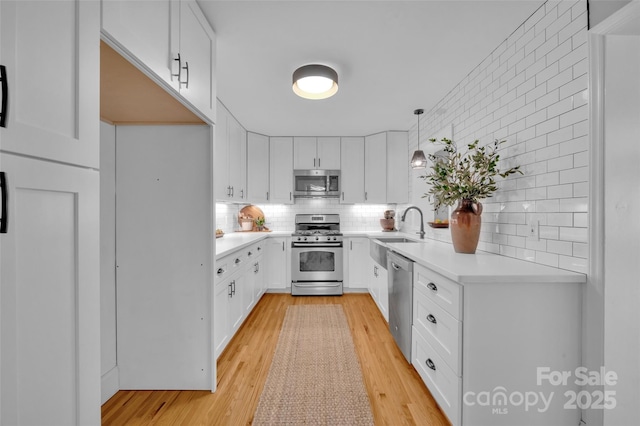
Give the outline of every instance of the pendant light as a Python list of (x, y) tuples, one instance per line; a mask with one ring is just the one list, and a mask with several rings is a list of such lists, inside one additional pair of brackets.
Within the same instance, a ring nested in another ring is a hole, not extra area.
[(417, 128), (418, 136), (418, 149), (414, 153), (411, 160), (410, 164), (413, 169), (422, 169), (426, 168), (427, 160), (424, 153), (420, 148), (420, 116), (425, 111), (422, 109), (417, 109), (413, 111), (418, 118), (418, 124)]
[(293, 91), (300, 97), (308, 99), (325, 99), (334, 95), (338, 90), (338, 77), (337, 72), (328, 66), (316, 64), (311, 64), (300, 67), (293, 72)]

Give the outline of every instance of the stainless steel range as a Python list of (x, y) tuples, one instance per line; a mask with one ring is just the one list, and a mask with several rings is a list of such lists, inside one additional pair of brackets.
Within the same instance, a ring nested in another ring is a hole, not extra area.
[(343, 295), (343, 239), (340, 229), (340, 219), (338, 214), (297, 214), (295, 220), (295, 231), (292, 235), (292, 271), (291, 275), (292, 283), (292, 295)]

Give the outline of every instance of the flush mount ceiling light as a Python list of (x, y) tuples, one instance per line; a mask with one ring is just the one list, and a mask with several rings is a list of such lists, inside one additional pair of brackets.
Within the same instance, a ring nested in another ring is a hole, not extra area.
[(325, 99), (334, 95), (338, 90), (338, 76), (335, 70), (327, 66), (315, 64), (303, 66), (295, 70), (293, 74), (293, 91), (300, 97), (308, 99)]
[(417, 140), (418, 144), (418, 149), (414, 153), (410, 164), (413, 169), (421, 169), (426, 168), (427, 161), (424, 152), (420, 148), (420, 116), (425, 111), (422, 109), (417, 109), (413, 111), (418, 118), (418, 124), (417, 128), (418, 136)]

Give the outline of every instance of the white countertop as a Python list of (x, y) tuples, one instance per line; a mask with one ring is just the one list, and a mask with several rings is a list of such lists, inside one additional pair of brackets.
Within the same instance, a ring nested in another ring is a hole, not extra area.
[(252, 244), (269, 236), (290, 236), (292, 231), (276, 231), (274, 232), (240, 232), (226, 233), (222, 238), (216, 238), (215, 253), (216, 259), (219, 259), (228, 254)]
[[(421, 240), (415, 235), (401, 232), (361, 231), (343, 231), (344, 238), (355, 237), (380, 238), (391, 237), (401, 237), (411, 239), (416, 243), (386, 243), (387, 247), (448, 278), (461, 284), (484, 283), (532, 282), (547, 283), (551, 282), (562, 283), (586, 283), (586, 275), (495, 254), (479, 251), (474, 254), (457, 254), (450, 244), (429, 239)], [(274, 237), (291, 236), (292, 231), (276, 231), (274, 232), (237, 232), (225, 234), (224, 237), (216, 239), (216, 260), (224, 256), (270, 236)]]
[(474, 254), (463, 254), (455, 253), (453, 245), (428, 239), (418, 243), (388, 243), (387, 247), (448, 278), (462, 284), (487, 283), (586, 283), (586, 275), (495, 254), (479, 251)]

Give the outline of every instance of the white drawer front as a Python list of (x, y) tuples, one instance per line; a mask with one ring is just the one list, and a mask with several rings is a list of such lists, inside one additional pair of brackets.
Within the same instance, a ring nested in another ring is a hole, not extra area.
[(462, 322), (457, 320), (434, 302), (424, 291), (421, 287), (416, 287), (414, 292), (413, 311), (414, 315), (413, 324), (444, 360), (457, 376), (461, 376), (461, 358), (460, 353), (462, 330)]
[(463, 320), (461, 310), (462, 288), (460, 285), (416, 263), (414, 270), (414, 287), (420, 287), (433, 301), (458, 320)]
[(414, 326), (412, 336), (412, 363), (436, 401), (447, 416), (453, 425), (459, 425), (461, 416), (460, 409), (462, 379), (457, 376), (417, 330)]

